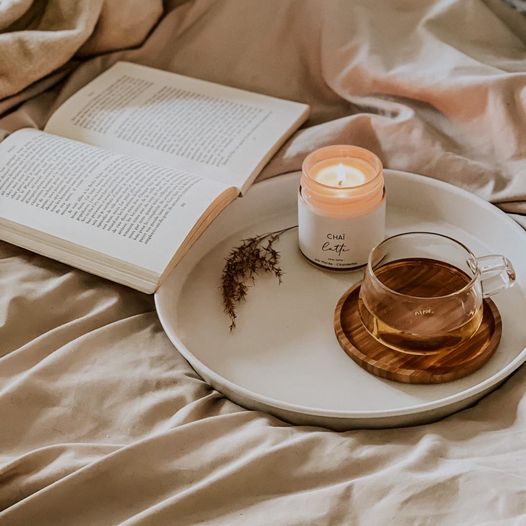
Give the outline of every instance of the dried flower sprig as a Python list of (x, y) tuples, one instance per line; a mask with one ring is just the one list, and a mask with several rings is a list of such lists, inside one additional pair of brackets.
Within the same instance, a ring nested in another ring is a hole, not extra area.
[(224, 309), (230, 320), (230, 331), (235, 328), (237, 315), (236, 308), (239, 303), (246, 299), (249, 284), (254, 284), (257, 273), (272, 273), (281, 284), (283, 273), (280, 264), (280, 253), (274, 248), (274, 244), (282, 234), (297, 227), (292, 226), (280, 230), (259, 235), (251, 238), (243, 239), (240, 245), (231, 250), (222, 272), (222, 293)]

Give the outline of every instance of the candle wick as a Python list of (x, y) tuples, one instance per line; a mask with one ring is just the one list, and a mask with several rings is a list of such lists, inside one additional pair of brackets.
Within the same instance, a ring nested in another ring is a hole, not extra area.
[(336, 170), (337, 174), (337, 182), (338, 186), (343, 186), (343, 185), (345, 181), (345, 170), (344, 166), (340, 163), (339, 163)]

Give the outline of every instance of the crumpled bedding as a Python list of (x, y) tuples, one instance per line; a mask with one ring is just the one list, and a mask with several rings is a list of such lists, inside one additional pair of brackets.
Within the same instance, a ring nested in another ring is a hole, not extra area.
[[(208, 386), (171, 345), (160, 327), (151, 297), (0, 242), (0, 525), (219, 524), (281, 525), (326, 524), (526, 524), (526, 370), (521, 367), (504, 385), (472, 407), (436, 423), (412, 428), (335, 432), (319, 428), (295, 427), (263, 413), (242, 409)], [(386, 167), (411, 171), (457, 184), (500, 206), (525, 226), (526, 202), (526, 19), (500, 0), (301, 0), (201, 0), (181, 2), (122, 0), (86, 2), (13, 0), (0, 5), (0, 127), (3, 136), (23, 126), (42, 128), (52, 112), (66, 98), (117, 60), (126, 60), (271, 95), (307, 102), (313, 107), (310, 120), (282, 148), (259, 176), (263, 179), (299, 169), (306, 152), (331, 143), (353, 143), (376, 151)]]

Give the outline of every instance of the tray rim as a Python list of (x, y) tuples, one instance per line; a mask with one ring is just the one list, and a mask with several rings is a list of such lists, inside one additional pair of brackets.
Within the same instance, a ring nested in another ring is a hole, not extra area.
[[(421, 403), (403, 408), (350, 411), (335, 409), (322, 409), (286, 402), (257, 393), (231, 381), (212, 370), (194, 355), (172, 329), (161, 308), (161, 285), (154, 295), (154, 299), (157, 315), (165, 332), (177, 351), (185, 358), (196, 371), (201, 376), (215, 388), (221, 392), (215, 385), (223, 385), (230, 391), (242, 398), (247, 398), (262, 405), (301, 415), (308, 415), (338, 419), (358, 419), (373, 420), (404, 416), (417, 415), (460, 403), (477, 395), (490, 391), (492, 387), (496, 387), (520, 367), (526, 360), (526, 346), (520, 351), (514, 359), (492, 376), (473, 386), (456, 393), (434, 401)], [(390, 169), (384, 169), (385, 176), (393, 175), (426, 184), (432, 187), (444, 189), (476, 203), (480, 206), (498, 215), (526, 241), (526, 231), (505, 213), (497, 207), (474, 194), (462, 188), (441, 180), (405, 171)], [(257, 183), (254, 186), (261, 190), (269, 186), (280, 183), (285, 184), (290, 180), (297, 180), (299, 171), (289, 173), (273, 177)]]

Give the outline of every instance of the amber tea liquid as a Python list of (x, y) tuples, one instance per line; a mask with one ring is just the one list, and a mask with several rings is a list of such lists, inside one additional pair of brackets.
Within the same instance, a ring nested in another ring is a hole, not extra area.
[(375, 269), (375, 275), (386, 286), (399, 293), (420, 298), (417, 302), (405, 302), (402, 296), (399, 301), (382, 299), (381, 294), (368, 294), (365, 301), (360, 297), (359, 306), (361, 319), (368, 331), (377, 339), (390, 347), (412, 354), (425, 354), (455, 347), (472, 336), (479, 327), (482, 320), (483, 306), (477, 306), (475, 294), (463, 296), (462, 301), (457, 297), (438, 298), (457, 292), (470, 283), (471, 279), (466, 273), (454, 266), (438, 260), (422, 258), (407, 258), (388, 263)]

